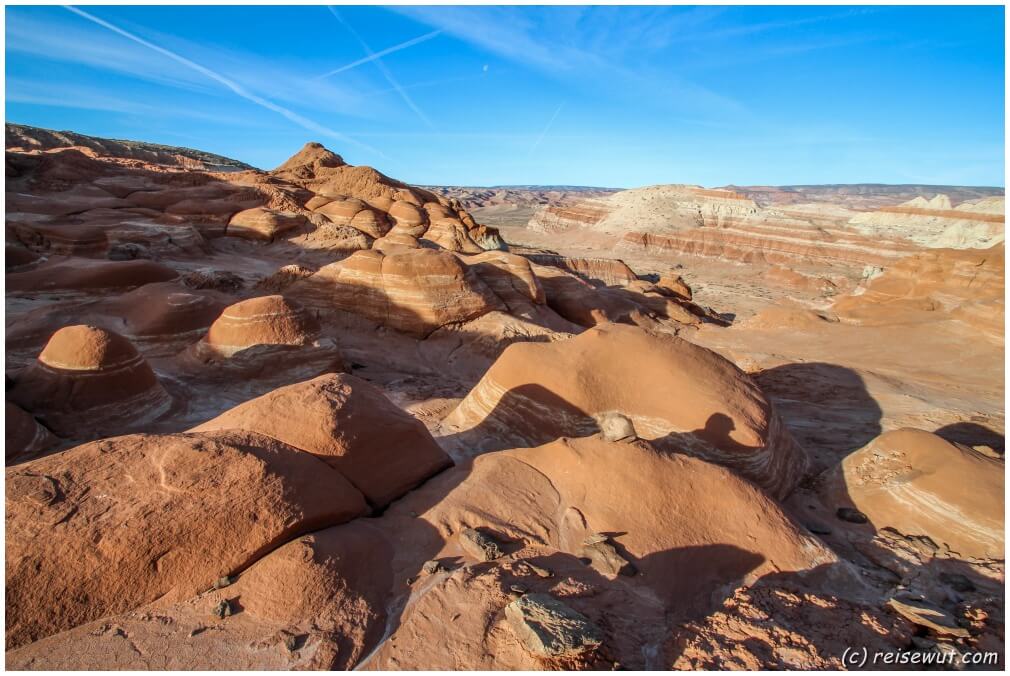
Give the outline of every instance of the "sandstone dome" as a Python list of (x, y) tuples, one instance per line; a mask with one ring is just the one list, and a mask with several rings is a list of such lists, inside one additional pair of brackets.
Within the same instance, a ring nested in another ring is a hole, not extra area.
[(849, 455), (821, 479), (821, 499), (831, 509), (847, 507), (856, 509), (865, 514), (875, 529), (891, 528), (906, 536), (927, 536), (949, 556), (982, 560), (1004, 559), (1004, 464), (961, 444), (951, 443), (932, 433), (912, 428), (903, 428), (882, 434), (865, 446)]
[(640, 437), (665, 450), (688, 453), (729, 467), (781, 498), (788, 494), (806, 472), (806, 453), (798, 446), (761, 390), (746, 374), (718, 354), (677, 337), (619, 324), (604, 324), (565, 341), (546, 343), (517, 343), (509, 346), (443, 424), (458, 434), (462, 445), (482, 450), (538, 445), (558, 438), (590, 436), (599, 430), (597, 418), (611, 412), (621, 413), (631, 420)]
[(495, 309), (504, 309), (503, 303), (474, 272), (470, 270), (452, 253), (423, 248), (394, 251), (388, 254), (375, 250), (357, 251), (342, 261), (324, 266), (315, 274), (289, 287), (292, 295), (301, 294), (345, 311), (362, 315), (387, 327), (423, 338), (443, 325), (471, 320)]
[(264, 345), (277, 345), (298, 346), (311, 344), (319, 334), (319, 323), (297, 303), (278, 294), (248, 299), (225, 308), (220, 317), (211, 325), (204, 342), (209, 350), (219, 355), (228, 357), (249, 348)]
[(362, 495), (337, 473), (308, 454), (264, 436), (237, 431), (202, 434), (126, 435), (97, 441), (6, 469), (6, 511), (7, 649), (104, 616), (128, 610), (155, 600), (186, 599), (206, 590), (221, 576), (234, 574), (298, 534), (347, 521), (365, 512)]
[(195, 428), (199, 432), (223, 429), (243, 429), (265, 434), (313, 454), (346, 477), (376, 507), (384, 507), (430, 477), (452, 464), (423, 424), (396, 406), (375, 386), (356, 377), (344, 374), (327, 374), (311, 380), (279, 388), (262, 396), (242, 404)]
[(79, 325), (61, 328), (50, 339), (34, 363), (16, 376), (14, 386), (9, 392), (9, 397), (38, 418), (61, 437), (82, 438), (108, 430), (116, 430), (123, 424), (133, 425), (153, 420), (170, 408), (171, 399), (162, 387), (152, 369), (127, 339), (116, 333), (89, 325)]
[(146, 285), (123, 295), (114, 306), (123, 321), (131, 339), (143, 339), (172, 338), (183, 337), (207, 329), (224, 308), (223, 295), (205, 291), (194, 291), (175, 283)]

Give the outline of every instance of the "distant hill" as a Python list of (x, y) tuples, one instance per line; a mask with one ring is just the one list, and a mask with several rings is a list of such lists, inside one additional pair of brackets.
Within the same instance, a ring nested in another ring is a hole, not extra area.
[(1005, 195), (1004, 188), (997, 187), (932, 185), (920, 184), (882, 184), (866, 183), (856, 184), (795, 185), (777, 186), (743, 186), (729, 185), (724, 188), (746, 196), (762, 207), (813, 202), (829, 202), (856, 209), (868, 210), (898, 204), (921, 196), (930, 199), (939, 194), (946, 194), (954, 205), (969, 200)]
[(99, 156), (141, 160), (152, 163), (215, 171), (236, 171), (256, 169), (250, 165), (224, 156), (195, 149), (129, 140), (112, 139), (90, 136), (69, 131), (58, 131), (7, 122), (6, 127), (6, 149), (25, 152), (51, 150), (58, 148), (72, 147), (85, 149)]

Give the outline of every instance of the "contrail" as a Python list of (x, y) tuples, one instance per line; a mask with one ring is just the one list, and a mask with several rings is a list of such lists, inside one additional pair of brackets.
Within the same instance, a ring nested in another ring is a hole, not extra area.
[(205, 67), (167, 49), (161, 47), (73, 6), (64, 6), (64, 8), (94, 23), (165, 56), (204, 75), (228, 88), (237, 95), (257, 105), (280, 115), (306, 129), (358, 147), (384, 157), (381, 151), (320, 124), (288, 109), (250, 92), (237, 83)]
[(316, 80), (324, 79), (375, 60), (387, 55), (407, 48), (424, 42), (440, 35), (443, 31), (439, 29), (385, 49), (316, 77)]
[(529, 155), (532, 155), (539, 146), (549, 131), (564, 105), (562, 102), (557, 108), (545, 127), (529, 151)]
[(368, 60), (372, 61), (381, 72), (388, 82), (403, 100), (428, 127), (434, 129), (434, 125), (418, 106), (414, 102), (399, 83), (395, 79), (391, 73), (379, 57), (370, 48), (353, 28), (341, 15), (333, 6), (327, 6), (327, 8), (334, 16), (352, 35), (358, 42), (368, 55)]

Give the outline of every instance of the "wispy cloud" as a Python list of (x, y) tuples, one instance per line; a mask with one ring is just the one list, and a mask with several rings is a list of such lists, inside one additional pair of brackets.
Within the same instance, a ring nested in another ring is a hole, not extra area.
[(432, 122), (416, 104), (397, 81), (383, 62), (381, 58), (376, 55), (362, 38), (334, 7), (326, 6), (333, 15), (352, 35), (365, 51), (369, 59), (380, 71), (385, 78), (411, 110), (429, 127), (434, 128)]
[(333, 70), (316, 77), (317, 80), (324, 79), (376, 60), (380, 58), (427, 41), (441, 34), (442, 30), (435, 30), (426, 34), (398, 44), (371, 54), (339, 68)]
[(73, 6), (64, 6), (67, 10), (110, 31), (164, 56), (222, 85), (238, 96), (260, 107), (278, 114), (292, 122), (312, 132), (352, 145), (381, 156), (383, 154), (379, 150), (345, 135), (247, 90), (236, 82), (215, 71), (172, 51), (148, 41), (100, 18)]
[(145, 119), (182, 117), (231, 126), (259, 127), (263, 125), (249, 116), (226, 115), (185, 106), (157, 105), (110, 95), (83, 85), (51, 80), (43, 82), (34, 79), (8, 78), (6, 82), (6, 102), (108, 112), (141, 117)]
[(595, 88), (606, 82), (611, 96), (618, 96), (623, 89), (629, 97), (676, 109), (702, 110), (711, 114), (740, 114), (746, 112), (739, 102), (704, 85), (690, 81), (669, 70), (655, 72), (639, 63), (630, 63), (627, 58), (646, 55), (641, 43), (644, 39), (652, 50), (670, 41), (667, 34), (710, 19), (716, 13), (711, 11), (674, 15), (657, 31), (649, 27), (650, 15), (622, 7), (619, 20), (604, 8), (458, 7), (395, 6), (389, 9), (423, 24), (442, 30), (447, 34), (487, 52), (548, 75), (568, 85)]
[(531, 155), (535, 152), (549, 132), (554, 123), (564, 106), (563, 101), (555, 110), (553, 114), (536, 140), (530, 148), (529, 155)]

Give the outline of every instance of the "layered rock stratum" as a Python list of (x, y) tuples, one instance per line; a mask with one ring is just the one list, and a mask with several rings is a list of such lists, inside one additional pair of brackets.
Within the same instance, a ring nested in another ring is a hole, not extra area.
[(988, 650), (1003, 664), (1003, 192), (983, 188), (867, 185), (718, 188), (659, 186), (624, 191), (524, 186), (485, 190), (410, 186), (312, 142), (268, 172), (208, 152), (7, 125), (6, 256), (6, 666), (11, 669), (839, 669), (849, 647), (929, 655)]

